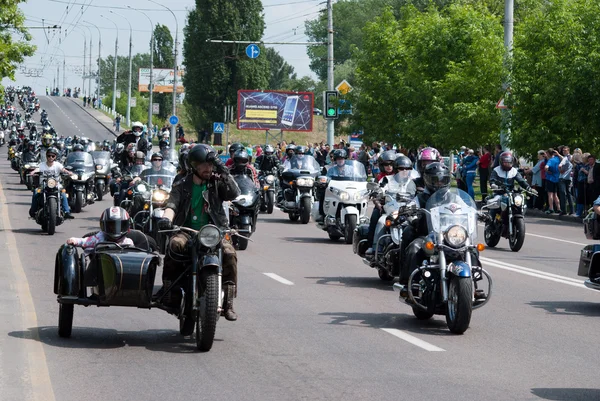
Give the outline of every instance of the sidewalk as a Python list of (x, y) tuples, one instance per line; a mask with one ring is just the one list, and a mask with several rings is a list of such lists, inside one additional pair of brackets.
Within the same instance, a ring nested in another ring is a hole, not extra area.
[(83, 107), (82, 100), (68, 97), (66, 97), (76, 104), (93, 118), (113, 135), (117, 137), (119, 133), (115, 133), (113, 126), (113, 120), (109, 117), (100, 111), (96, 109), (92, 108)]
[[(562, 216), (558, 214), (547, 214), (540, 210), (530, 208), (526, 208), (525, 217), (529, 217), (542, 218), (548, 219), (557, 220), (557, 224), (560, 224), (560, 222), (564, 222), (572, 224), (574, 223), (579, 224), (583, 224), (583, 218), (579, 218), (574, 215), (564, 215)], [(480, 211), (483, 202), (480, 201), (476, 201), (477, 206)]]

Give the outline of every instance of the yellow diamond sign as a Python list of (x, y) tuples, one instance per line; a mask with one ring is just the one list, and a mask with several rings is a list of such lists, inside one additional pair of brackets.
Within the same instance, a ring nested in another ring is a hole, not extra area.
[(353, 87), (345, 80), (344, 80), (334, 88), (340, 93), (340, 94), (345, 95), (353, 89)]

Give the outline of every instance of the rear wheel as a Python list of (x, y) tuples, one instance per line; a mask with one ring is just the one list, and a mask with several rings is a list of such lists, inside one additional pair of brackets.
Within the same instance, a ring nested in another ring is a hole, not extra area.
[(300, 210), (300, 220), (302, 224), (306, 224), (308, 223), (310, 219), (311, 207), (311, 202), (309, 197), (306, 197), (301, 199)]
[(387, 271), (387, 270), (379, 268), (378, 271), (379, 278), (383, 281), (392, 281), (394, 280), (394, 276)]
[(509, 239), (509, 243), (510, 249), (514, 252), (518, 252), (522, 247), (524, 243), (525, 237), (525, 223), (522, 218), (513, 219), (513, 232)]
[(341, 237), (341, 236), (334, 234), (329, 233), (329, 238), (334, 241), (338, 241)]
[(79, 191), (75, 193), (75, 201), (73, 207), (73, 212), (78, 213), (80, 213), (83, 207), (84, 201), (84, 196), (83, 192)]
[(48, 202), (47, 209), (48, 215), (46, 216), (47, 220), (47, 230), (48, 235), (54, 235), (56, 226), (57, 214), (57, 207), (58, 207), (56, 198), (48, 198), (47, 201)]
[(491, 223), (486, 223), (484, 231), (484, 238), (485, 242), (488, 247), (494, 247), (497, 245), (501, 238), (500, 233), (497, 232), (493, 224)]
[(200, 310), (197, 314), (196, 325), (196, 342), (197, 348), (201, 351), (209, 351), (212, 347), (214, 340), (216, 329), (216, 325), (219, 317), (218, 308), (219, 293), (218, 290), (218, 278), (217, 274), (211, 273), (204, 278), (204, 291), (200, 298)]
[(469, 327), (472, 311), (473, 283), (471, 277), (458, 278), (460, 277), (453, 276), (450, 281), (448, 289), (448, 299), (446, 315), (446, 321), (450, 331), (456, 334), (463, 334)]
[(299, 215), (294, 213), (290, 213), (288, 214), (289, 220), (296, 222), (294, 221), (297, 221), (299, 219)]
[(273, 213), (275, 200), (275, 196), (274, 192), (267, 192), (266, 197), (266, 210), (268, 214), (272, 214)]
[(71, 336), (73, 319), (74, 308), (74, 304), (59, 304), (59, 312), (58, 333), (60, 337), (67, 338)]
[(357, 216), (355, 215), (347, 215), (346, 218), (345, 231), (344, 235), (346, 244), (351, 244), (353, 241), (354, 231), (356, 227), (357, 223)]

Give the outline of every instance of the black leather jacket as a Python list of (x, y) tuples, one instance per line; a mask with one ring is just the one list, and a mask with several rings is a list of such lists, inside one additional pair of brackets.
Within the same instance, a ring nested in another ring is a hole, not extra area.
[(259, 172), (266, 171), (270, 172), (275, 169), (279, 170), (280, 164), (279, 159), (274, 155), (270, 155), (268, 156), (263, 154), (256, 159), (255, 163), (255, 167)]

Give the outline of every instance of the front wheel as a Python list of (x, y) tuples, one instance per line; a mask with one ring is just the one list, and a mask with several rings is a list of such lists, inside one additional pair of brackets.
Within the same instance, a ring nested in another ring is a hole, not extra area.
[[(237, 242), (239, 251), (240, 250), (245, 250), (247, 249), (249, 240), (248, 239), (237, 236)], [(241, 230), (250, 232), (250, 227), (246, 225), (241, 226)]]
[(522, 247), (524, 243), (525, 237), (525, 223), (522, 218), (513, 219), (513, 232), (509, 239), (509, 243), (510, 249), (514, 252), (518, 252)]
[(96, 193), (97, 199), (98, 201), (102, 201), (104, 192), (104, 186), (101, 184), (97, 184), (96, 187)]
[(275, 197), (275, 196), (274, 192), (269, 191), (266, 195), (266, 210), (267, 214), (272, 214), (274, 209)]
[(216, 326), (219, 315), (218, 310), (219, 291), (218, 288), (218, 278), (217, 274), (209, 274), (205, 279), (203, 287), (204, 291), (200, 298), (200, 310), (197, 314), (196, 325), (196, 344), (199, 351), (209, 351), (212, 347), (214, 340), (216, 330)]
[(300, 210), (300, 220), (302, 224), (306, 224), (310, 221), (311, 205), (311, 201), (309, 197), (305, 197), (301, 199)]
[(84, 201), (84, 196), (83, 192), (79, 191), (78, 190), (75, 194), (75, 201), (73, 207), (73, 212), (78, 213), (80, 213), (83, 207)]
[(48, 202), (47, 209), (47, 225), (46, 230), (49, 235), (54, 235), (56, 226), (57, 214), (57, 210), (58, 206), (56, 198), (48, 198), (47, 201)]
[(345, 231), (344, 235), (346, 244), (351, 244), (353, 241), (354, 230), (355, 230), (357, 223), (357, 216), (355, 215), (347, 215), (346, 218)]
[(58, 333), (60, 337), (67, 338), (71, 336), (72, 330), (73, 317), (74, 309), (74, 304), (59, 304), (59, 312)]
[(452, 333), (459, 334), (463, 334), (469, 327), (472, 311), (473, 283), (470, 277), (461, 278), (453, 276), (450, 281), (448, 291), (448, 298), (446, 316), (446, 321), (449, 329)]
[(498, 243), (499, 242), (501, 237), (500, 233), (497, 232), (493, 224), (491, 223), (486, 223), (484, 231), (484, 238), (485, 242), (488, 247), (495, 247)]

